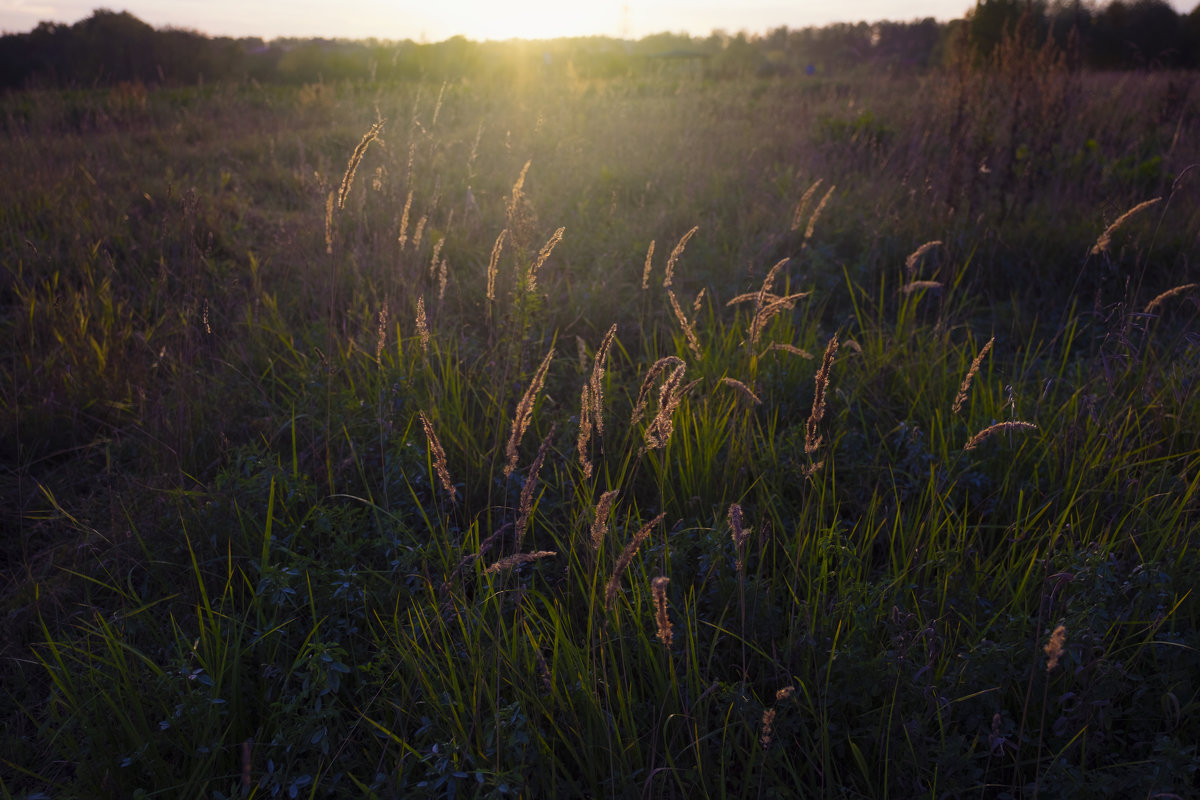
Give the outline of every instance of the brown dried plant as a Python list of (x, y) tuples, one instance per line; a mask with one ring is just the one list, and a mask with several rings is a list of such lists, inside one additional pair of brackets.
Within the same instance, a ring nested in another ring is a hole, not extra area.
[(681, 361), (667, 377), (660, 388), (657, 412), (645, 431), (646, 448), (650, 450), (666, 448), (673, 431), (673, 415), (683, 396), (694, 384), (683, 385), (683, 378), (686, 371), (686, 364)]
[(805, 453), (811, 456), (819, 447), (823, 438), (819, 435), (819, 424), (825, 412), (825, 398), (829, 380), (829, 371), (838, 348), (838, 338), (836, 334), (830, 339), (824, 353), (822, 363), (815, 376), (815, 390), (813, 404), (809, 419), (806, 424)]
[(961, 410), (962, 406), (966, 402), (972, 382), (980, 367), (984, 358), (990, 350), (994, 343), (994, 335), (983, 347), (973, 360), (967, 372), (961, 385), (952, 407), (952, 414), (958, 414)]
[(378, 138), (384, 127), (385, 120), (380, 119), (371, 126), (351, 155), (338, 192), (337, 205), (339, 211), (343, 209), (353, 183), (355, 175), (369, 145)]
[(817, 206), (809, 220), (805, 233), (805, 240), (810, 239), (814, 232), (816, 224), (820, 217), (830, 197), (837, 187), (832, 184)]
[(381, 356), (386, 343), (386, 339), (389, 311), (388, 304), (386, 299), (378, 316), (377, 335), (377, 340), (375, 354), (375, 362), (381, 363)]
[(673, 283), (673, 274), (676, 263), (681, 256), (690, 238), (698, 231), (699, 227), (696, 226), (683, 235), (672, 251), (667, 262), (664, 274), (663, 287), (670, 288)]
[(409, 218), (414, 191), (410, 190), (407, 196), (403, 209), (399, 228), (398, 243), (400, 248), (403, 249), (407, 241), (408, 235)]
[(601, 342), (595, 354), (590, 382), (590, 397), (593, 422), (597, 435), (602, 437), (604, 432), (603, 413), (604, 385), (604, 378), (607, 362), (617, 329), (615, 322), (606, 333)]
[(1090, 251), (1089, 255), (1096, 255), (1107, 252), (1110, 246), (1112, 235), (1132, 217), (1142, 211), (1155, 205), (1163, 199), (1159, 197), (1139, 203), (1124, 213), (1105, 229)]
[(326, 254), (332, 254), (333, 234), (333, 221), (334, 193), (330, 192), (327, 196), (326, 202), (325, 223), (325, 238)]
[(655, 241), (651, 240), (646, 255), (643, 271), (642, 282), (642, 289), (647, 290), (649, 286), (649, 280), (652, 268), (652, 259), (655, 247)]
[(538, 393), (541, 391), (550, 363), (555, 351), (553, 346), (548, 352), (532, 379), (515, 412), (510, 435), (506, 449), (507, 462), (504, 468), (504, 477), (509, 478), (516, 467), (518, 456), (518, 446), (529, 424)]
[(1020, 421), (1007, 421), (994, 424), (982, 430), (969, 439), (964, 447), (964, 451), (971, 451), (995, 434), (1006, 432), (1010, 433), (1020, 431), (1036, 430), (1038, 426), (1031, 423)]
[(1160, 294), (1150, 301), (1145, 308), (1143, 313), (1148, 314), (1154, 313), (1164, 302), (1198, 287), (1200, 284), (1194, 283), (1190, 283), (1175, 287)]
[(759, 290), (757, 291), (736, 296), (726, 303), (726, 307), (741, 303), (754, 301), (755, 310), (747, 330), (747, 342), (751, 345), (756, 344), (767, 324), (780, 312), (794, 308), (796, 301), (807, 297), (809, 293), (802, 292), (784, 296), (775, 295), (772, 291), (774, 281), (778, 273), (791, 260), (785, 258), (774, 265), (768, 272)]
[(801, 225), (803, 216), (812, 198), (824, 179), (817, 179), (802, 196), (794, 212), (793, 221), (791, 227), (791, 231), (798, 231)]
[(432, 256), (429, 267), (429, 275), (433, 276), (435, 273), (439, 264), (440, 254), (445, 242), (445, 237), (440, 237), (434, 244), (432, 252)]
[(503, 229), (497, 237), (494, 243), (491, 253), (487, 270), (486, 299), (490, 303), (495, 301), (495, 284), (497, 273), (499, 260), (503, 247), (505, 239), (508, 233), (508, 229)]
[(665, 512), (658, 515), (636, 532), (631, 540), (621, 553), (610, 577), (606, 583), (604, 605), (606, 610), (611, 607), (620, 588), (620, 580), (623, 573), (636, 554), (639, 547), (652, 531), (666, 516)]
[(592, 424), (591, 403), (589, 396), (590, 388), (586, 382), (581, 388), (579, 423), (579, 430), (577, 440), (577, 454), (585, 478), (592, 478), (593, 466), (590, 460), (589, 447), (593, 428)]
[(418, 297), (416, 315), (416, 328), (423, 352), (427, 356), (430, 343), (430, 335), (427, 324), (425, 305), (423, 296)]
[(555, 426), (552, 424), (538, 451), (520, 495), (518, 514), (515, 526), (516, 547), (519, 548), (522, 542), (532, 510), (533, 498), (538, 481), (538, 477), (555, 432)]
[(420, 249), (423, 233), (428, 219), (427, 215), (422, 215), (415, 227), (412, 240), (413, 249), (416, 251)]
[(939, 240), (933, 240), (920, 245), (906, 260), (905, 265), (906, 276), (907, 280), (911, 282), (915, 278), (916, 267), (921, 258), (931, 249), (944, 243)]
[(689, 320), (678, 302), (673, 290), (668, 289), (667, 291), (670, 304), (684, 334), (690, 350), (697, 361), (701, 360), (702, 356), (702, 352), (693, 325)]
[(744, 397), (755, 405), (761, 405), (762, 401), (751, 389), (742, 382), (732, 378), (726, 377), (722, 377), (721, 383), (738, 391)]
[(912, 281), (904, 285), (901, 290), (902, 293), (907, 295), (917, 291), (939, 291), (943, 289), (943, 282), (932, 280), (921, 280), (919, 281)]
[(530, 268), (527, 278), (527, 291), (531, 293), (536, 290), (536, 277), (539, 270), (552, 253), (555, 247), (561, 240), (565, 231), (565, 227), (559, 227), (542, 248)]
[(761, 744), (764, 749), (768, 748), (772, 740), (773, 727), (773, 723), (776, 716), (776, 710), (773, 708), (764, 709), (762, 720), (762, 731), (760, 740)]
[(526, 553), (519, 553), (503, 558), (487, 567), (485, 571), (486, 574), (495, 574), (503, 571), (507, 571), (527, 563), (531, 563), (540, 559), (557, 556), (557, 552), (553, 551), (535, 551)]
[(456, 502), (457, 496), (457, 491), (451, 480), (448, 470), (445, 452), (438, 438), (430, 421), (423, 412), (418, 412), (421, 423), (425, 433), (435, 469), (443, 488), (450, 497), (452, 503)]
[(668, 369), (681, 369), (685, 367), (685, 361), (675, 356), (666, 356), (657, 360), (650, 368), (643, 379), (630, 421), (631, 426), (636, 425), (644, 416), (651, 387), (656, 379)]
[(764, 353), (774, 351), (779, 351), (786, 352), (804, 359), (812, 359), (814, 356), (807, 351), (790, 344), (784, 343), (773, 343), (767, 347)]
[(666, 592), (670, 579), (664, 576), (660, 576), (653, 579), (651, 586), (653, 599), (655, 608), (656, 636), (665, 647), (670, 648), (673, 642), (673, 627), (668, 614)]
[(506, 229), (510, 231), (509, 237), (518, 250), (522, 250), (529, 244), (528, 240), (537, 224), (537, 215), (524, 192), (524, 185), (531, 162), (527, 160), (513, 186), (509, 198), (505, 199), (506, 213)]
[(1048, 659), (1046, 668), (1048, 672), (1052, 671), (1058, 664), (1064, 651), (1066, 636), (1066, 627), (1060, 624), (1054, 629), (1048, 642), (1044, 648), (1044, 652)]
[(735, 546), (736, 556), (736, 569), (739, 574), (744, 573), (744, 546), (752, 532), (752, 528), (744, 526), (743, 517), (743, 512), (739, 504), (735, 503), (729, 507), (727, 518), (731, 531), (731, 538)]
[(597, 504), (593, 521), (590, 531), (591, 544), (594, 550), (599, 550), (605, 533), (607, 529), (608, 521), (615, 500), (620, 490), (609, 490), (602, 494)]

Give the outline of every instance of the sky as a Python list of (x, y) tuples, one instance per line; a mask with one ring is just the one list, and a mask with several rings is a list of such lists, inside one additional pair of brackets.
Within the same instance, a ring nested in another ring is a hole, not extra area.
[[(216, 36), (301, 37), (405, 39), (436, 42), (461, 34), (473, 40), (598, 35), (638, 38), (658, 32), (684, 32), (704, 37), (713, 31), (760, 33), (785, 25), (794, 28), (840, 22), (960, 18), (975, 5), (974, 0), (795, 0), (791, 2), (680, 2), (673, 0), (366, 0), (119, 0), (0, 0), (0, 31), (11, 33), (29, 31), (41, 21), (72, 23), (89, 16), (96, 7), (129, 12), (152, 26), (185, 28)], [(1188, 14), (1196, 5), (1196, 0), (1168, 0), (1177, 11)]]

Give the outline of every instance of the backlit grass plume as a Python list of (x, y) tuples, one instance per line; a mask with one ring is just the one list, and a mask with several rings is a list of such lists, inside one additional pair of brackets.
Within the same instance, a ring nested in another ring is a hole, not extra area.
[(366, 132), (350, 157), (339, 189), (336, 204), (339, 211), (343, 209), (347, 198), (352, 187), (356, 172), (370, 144), (377, 139), (385, 124), (385, 120), (380, 119), (372, 125), (370, 129)]
[(1038, 425), (1021, 421), (1007, 421), (994, 424), (980, 431), (969, 439), (964, 447), (964, 451), (971, 451), (995, 434), (1036, 430)]
[(952, 414), (958, 414), (966, 401), (973, 380), (981, 365), (983, 360), (994, 344), (994, 337), (992, 337), (983, 347), (973, 360), (963, 380), (952, 407)]
[(509, 477), (516, 468), (518, 457), (518, 447), (530, 421), (537, 396), (540, 392), (546, 377), (554, 351), (553, 346), (546, 355), (527, 388), (515, 411), (510, 434), (506, 448), (507, 461), (503, 472), (505, 479)]
[[(663, 284), (663, 288), (670, 288), (673, 284), (673, 275), (675, 266), (678, 260), (681, 256), (690, 238), (699, 230), (699, 226), (695, 226), (682, 236), (672, 251), (669, 257), (665, 268)], [(647, 261), (648, 263), (652, 249), (647, 255)]]
[(1151, 207), (1160, 202), (1163, 198), (1159, 197), (1139, 203), (1128, 210), (1107, 227), (1090, 250), (1090, 255), (1096, 255), (1109, 251), (1112, 235), (1118, 230), (1131, 218), (1142, 211)]
[(830, 339), (825, 350), (822, 363), (814, 378), (815, 389), (811, 413), (806, 424), (805, 435), (805, 453), (811, 455), (816, 452), (822, 441), (819, 431), (819, 424), (824, 416), (826, 404), (825, 399), (829, 381), (829, 372), (838, 348), (838, 338), (835, 333)]
[(443, 488), (449, 496), (452, 503), (457, 501), (457, 490), (450, 478), (447, 465), (446, 455), (430, 421), (423, 412), (418, 412), (431, 454), (434, 467)]
[(610, 609), (620, 589), (620, 582), (622, 574), (636, 554), (641, 544), (662, 521), (667, 514), (662, 512), (637, 531), (620, 555), (610, 577), (606, 583), (604, 604), (606, 609)]

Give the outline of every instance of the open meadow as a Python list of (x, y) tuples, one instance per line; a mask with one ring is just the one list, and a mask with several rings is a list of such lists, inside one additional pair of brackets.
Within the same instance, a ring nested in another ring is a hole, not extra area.
[(1183, 72), (1080, 73), (1043, 50), (999, 54), (989, 69), (705, 80), (673, 62), (605, 81), (532, 66), (510, 75), (441, 82), (214, 83), (198, 87), (23, 91), (0, 96), (0, 571), (0, 793), (18, 797), (777, 797), (846, 798), (1189, 797), (1200, 791), (1200, 216), (1200, 75)]

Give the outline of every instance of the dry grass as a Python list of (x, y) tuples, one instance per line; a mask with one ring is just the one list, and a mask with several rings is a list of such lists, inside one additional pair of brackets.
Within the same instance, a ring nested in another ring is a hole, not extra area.
[(510, 435), (506, 448), (507, 461), (504, 470), (504, 475), (507, 479), (516, 468), (517, 462), (519, 456), (518, 447), (531, 419), (533, 409), (537, 396), (541, 390), (553, 356), (555, 351), (553, 347), (547, 353), (533, 377), (515, 411)]
[(352, 187), (357, 170), (370, 144), (377, 139), (385, 124), (385, 120), (380, 119), (371, 126), (354, 150), (348, 162), (337, 196), (337, 207), (339, 211), (343, 209), (347, 198)]
[(648, 290), (649, 286), (649, 281), (652, 269), (652, 260), (655, 248), (655, 241), (651, 239), (645, 258), (642, 279), (642, 290)]
[(536, 292), (536, 281), (537, 273), (551, 255), (555, 247), (562, 239), (565, 231), (565, 227), (559, 227), (541, 249), (530, 268), (527, 279), (527, 290), (531, 293)]
[(1124, 213), (1105, 229), (1091, 249), (1089, 254), (1096, 255), (1107, 252), (1110, 246), (1112, 235), (1124, 225), (1130, 218), (1160, 202), (1162, 198), (1158, 197), (1139, 203)]
[(637, 531), (620, 555), (605, 588), (605, 609), (610, 609), (620, 589), (620, 581), (623, 573), (636, 554), (640, 546), (651, 533), (665, 518), (666, 514), (662, 512)]
[(1066, 636), (1066, 627), (1060, 624), (1056, 626), (1051, 635), (1050, 639), (1044, 648), (1044, 652), (1048, 658), (1046, 668), (1047, 672), (1052, 671), (1058, 664), (1064, 651)]
[(450, 477), (448, 470), (445, 452), (434, 430), (432, 424), (423, 412), (418, 412), (427, 440), (435, 469), (444, 490), (449, 496), (452, 503), (457, 501), (457, 490)]
[(1200, 284), (1194, 283), (1189, 283), (1175, 287), (1160, 294), (1150, 301), (1146, 306), (1143, 313), (1150, 314), (1155, 312), (1162, 304), (1171, 299), (1197, 288)]
[(666, 592), (670, 579), (664, 576), (660, 576), (653, 579), (651, 586), (653, 600), (655, 608), (656, 636), (665, 647), (670, 648), (673, 642), (673, 627), (668, 614)]
[(721, 383), (736, 390), (745, 398), (755, 405), (761, 405), (762, 401), (752, 390), (741, 381), (727, 377), (722, 377)]
[(907, 258), (905, 263), (906, 279), (911, 282), (914, 279), (917, 265), (922, 257), (931, 249), (942, 244), (941, 240), (933, 240), (925, 243), (921, 245), (911, 254)]
[(689, 240), (699, 230), (699, 226), (695, 226), (682, 236), (672, 251), (667, 262), (664, 273), (663, 288), (670, 288), (673, 284), (673, 276), (675, 267), (678, 260), (684, 251)]
[(525, 553), (517, 553), (499, 560), (490, 565), (485, 569), (485, 573), (490, 574), (494, 574), (510, 570), (519, 566), (545, 558), (557, 556), (557, 552), (553, 551), (536, 551)]
[(515, 532), (516, 546), (519, 548), (523, 540), (532, 510), (533, 499), (538, 482), (538, 477), (547, 453), (552, 442), (556, 426), (552, 425), (550, 430), (544, 438), (533, 463), (520, 495), (518, 514), (515, 526)]
[(597, 503), (593, 522), (590, 529), (591, 543), (594, 550), (599, 550), (605, 533), (607, 529), (608, 521), (615, 500), (620, 491), (615, 489), (604, 492)]
[(952, 407), (952, 414), (958, 414), (961, 410), (962, 406), (966, 402), (972, 382), (980, 367), (983, 360), (994, 344), (994, 337), (992, 337), (984, 346), (973, 360), (967, 372), (961, 385)]
[(819, 433), (819, 424), (824, 415), (826, 405), (825, 400), (829, 379), (829, 371), (838, 348), (838, 338), (836, 334), (830, 338), (824, 353), (822, 363), (814, 378), (815, 388), (812, 410), (806, 424), (805, 443), (805, 453), (811, 456), (821, 446), (822, 438)]
[(1009, 433), (1032, 430), (1036, 430), (1038, 426), (1031, 423), (1020, 421), (1007, 421), (994, 424), (982, 430), (970, 438), (964, 447), (964, 451), (971, 451), (995, 434), (1002, 433)]

